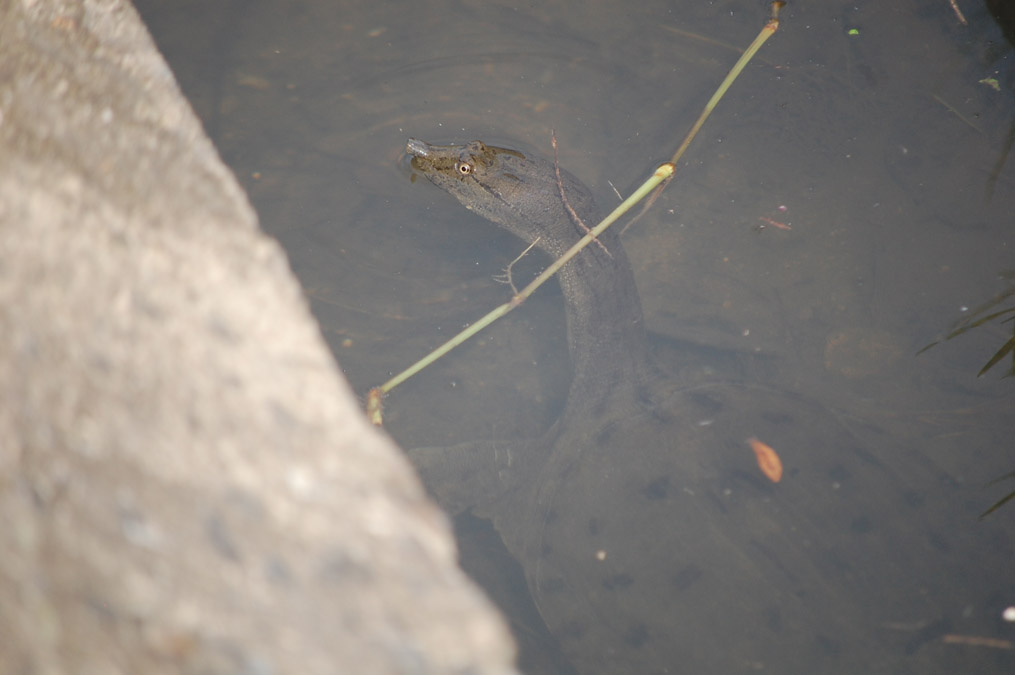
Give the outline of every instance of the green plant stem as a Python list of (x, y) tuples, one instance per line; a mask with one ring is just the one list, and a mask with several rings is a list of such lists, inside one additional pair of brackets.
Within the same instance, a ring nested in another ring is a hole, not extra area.
[(434, 350), (428, 355), (377, 388), (380, 394), (385, 394), (485, 328), (523, 303), (539, 287), (553, 276), (558, 270), (632, 207), (673, 174), (673, 164), (664, 162), (649, 179), (594, 228), (510, 300), (494, 309)]
[(645, 212), (673, 177), (677, 163), (723, 96), (745, 67), (765, 42), (778, 28), (778, 12), (786, 2), (776, 1), (771, 4), (771, 17), (759, 34), (736, 63), (708, 102), (694, 125), (669, 162), (660, 165), (648, 180), (542, 273), (509, 301), (497, 307), (459, 333), (413, 365), (369, 392), (367, 406), (368, 417), (375, 424), (380, 425), (382, 417), (381, 411), (383, 397), (394, 388), (446, 354), (518, 306), (586, 246), (635, 205), (654, 191), (641, 213)]

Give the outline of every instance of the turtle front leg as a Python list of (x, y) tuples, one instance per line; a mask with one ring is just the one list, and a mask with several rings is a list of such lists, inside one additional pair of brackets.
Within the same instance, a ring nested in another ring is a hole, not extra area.
[(463, 443), (447, 447), (422, 447), (409, 450), (407, 454), (434, 499), (452, 516), (474, 507), (489, 504), (505, 494), (517, 485), (520, 466), (528, 443), (515, 441), (484, 440)]

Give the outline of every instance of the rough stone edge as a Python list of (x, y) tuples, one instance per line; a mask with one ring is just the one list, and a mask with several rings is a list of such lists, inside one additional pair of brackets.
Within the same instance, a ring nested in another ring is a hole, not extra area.
[(0, 385), (6, 403), (0, 411), (0, 508), (11, 527), (0, 529), (0, 660), (20, 672), (405, 672), (511, 672), (512, 649), (504, 625), (457, 568), (449, 527), (389, 440), (366, 425), (324, 345), (279, 247), (260, 233), (246, 198), (201, 129), (130, 4), (118, 1), (24, 1), (0, 7), (0, 316)]

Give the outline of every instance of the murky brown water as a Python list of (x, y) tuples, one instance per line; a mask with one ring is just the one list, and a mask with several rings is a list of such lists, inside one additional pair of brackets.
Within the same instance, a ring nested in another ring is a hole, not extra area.
[[(1015, 468), (1012, 380), (974, 375), (1011, 333), (995, 323), (915, 356), (957, 318), (1004, 287), (997, 274), (1013, 267), (1015, 167), (999, 164), (1014, 113), (1011, 52), (982, 9), (967, 9), (970, 26), (959, 26), (946, 1), (893, 3), (792, 3), (784, 12), (782, 28), (729, 93), (687, 155), (681, 173), (654, 211), (625, 234), (651, 329), (660, 335), (657, 358), (678, 378), (693, 369), (785, 387), (818, 401), (872, 437), (920, 450), (932, 470), (912, 466), (915, 487), (927, 501), (941, 500), (936, 516), (975, 563), (976, 578), (943, 575), (932, 583), (955, 588), (934, 616), (906, 616), (884, 629), (907, 635), (947, 618), (952, 632), (1015, 640), (1015, 628), (997, 618), (1015, 598), (1011, 558), (1014, 506), (979, 524), (975, 517), (1014, 485), (983, 489), (984, 483)], [(505, 298), (505, 288), (491, 279), (520, 252), (520, 246), (424, 183), (411, 184), (399, 159), (408, 135), (436, 141), (478, 139), (548, 153), (551, 128), (561, 144), (561, 163), (588, 183), (604, 208), (616, 203), (611, 185), (626, 194), (672, 152), (725, 72), (765, 21), (757, 3), (535, 3), (221, 3), (165, 6), (141, 2), (142, 12), (227, 163), (245, 184), (265, 230), (283, 242), (326, 336), (357, 393), (379, 383)], [(559, 292), (552, 290), (388, 398), (388, 429), (405, 446), (442, 444), (476, 437), (533, 436), (553, 420), (568, 386)], [(937, 637), (926, 647), (944, 671), (1011, 667), (1013, 653), (942, 644)], [(515, 272), (530, 276), (543, 262), (530, 257)], [(949, 485), (933, 484), (926, 476), (944, 474)], [(998, 79), (1000, 92), (980, 80)]]

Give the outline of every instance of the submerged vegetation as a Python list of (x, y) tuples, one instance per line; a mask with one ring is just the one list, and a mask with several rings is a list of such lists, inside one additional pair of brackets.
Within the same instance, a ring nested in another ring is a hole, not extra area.
[[(1015, 490), (1012, 490), (981, 514), (979, 518), (982, 519), (999, 508), (1006, 503), (1014, 499), (1015, 499)], [(1015, 471), (1012, 471), (993, 480), (987, 484), (988, 487), (1009, 479), (1015, 479)]]
[(917, 354), (921, 353), (942, 342), (960, 336), (973, 329), (995, 321), (1001, 324), (1010, 324), (1012, 334), (978, 372), (977, 376), (981, 376), (1009, 356), (1008, 365), (1003, 377), (1015, 376), (1015, 269), (1000, 273), (1001, 278), (1007, 279), (1010, 283), (1008, 287), (997, 294), (991, 299), (970, 311), (967, 316), (956, 322), (952, 329), (944, 337), (925, 346)]
[[(1009, 324), (1012, 334), (977, 373), (978, 378), (1005, 360), (1006, 367), (1002, 377), (1012, 377), (1015, 373), (1015, 269), (1001, 272), (1000, 277), (1009, 281), (1008, 287), (997, 294), (993, 298), (970, 311), (968, 315), (958, 321), (944, 337), (929, 344), (917, 353), (921, 353), (941, 342), (960, 336), (973, 329), (996, 321), (1000, 324)], [(981, 514), (980, 520), (1010, 501), (1015, 500), (1015, 490), (1012, 490)], [(1015, 470), (988, 482), (986, 488), (1007, 480), (1015, 480)]]

